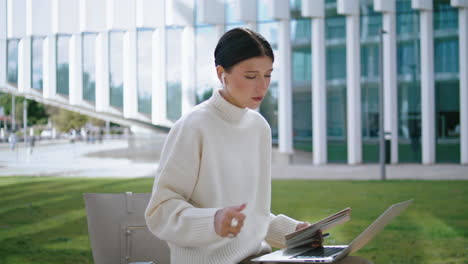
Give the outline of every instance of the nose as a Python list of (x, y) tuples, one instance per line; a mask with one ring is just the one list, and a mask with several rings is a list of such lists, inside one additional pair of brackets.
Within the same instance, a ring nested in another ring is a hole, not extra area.
[(261, 77), (257, 83), (257, 89), (261, 90), (262, 92), (268, 90), (269, 84), (269, 79), (264, 77)]

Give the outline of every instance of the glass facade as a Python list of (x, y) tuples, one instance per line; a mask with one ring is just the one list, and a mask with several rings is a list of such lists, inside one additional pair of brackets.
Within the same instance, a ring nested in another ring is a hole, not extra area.
[(277, 144), (278, 140), (278, 90), (279, 74), (281, 65), (277, 62), (281, 61), (280, 55), (278, 51), (278, 22), (271, 19), (265, 12), (267, 1), (263, 0), (258, 0), (257, 17), (258, 21), (257, 26), (257, 30), (263, 37), (269, 41), (274, 53), (275, 59), (273, 66), (273, 71), (271, 75), (271, 79), (269, 89), (259, 108), (260, 114), (267, 120), (271, 127), (273, 144)]
[(84, 33), (82, 36), (82, 57), (83, 77), (82, 75), (83, 83), (82, 96), (84, 100), (91, 102), (95, 102), (96, 88), (96, 40), (97, 34), (93, 33)]
[(399, 145), (398, 150), (399, 162), (405, 163), (408, 162), (421, 162), (422, 157), (421, 152), (421, 81), (420, 76), (421, 72), (420, 57), (420, 51), (419, 12), (411, 8), (411, 0), (397, 0), (396, 5), (397, 12), (396, 16), (397, 26), (397, 56), (398, 110), (398, 131)]
[(372, 0), (360, 0), (360, 35), (361, 81), (361, 105), (362, 127), (362, 146), (363, 162), (378, 162), (379, 158), (378, 143), (379, 121), (379, 89), (380, 85), (379, 72), (379, 31), (382, 26), (382, 14), (374, 12)]
[(119, 108), (123, 108), (123, 41), (125, 32), (121, 31), (113, 31), (109, 33), (109, 78), (110, 100), (110, 105)]
[(181, 78), (182, 70), (181, 45), (183, 29), (178, 27), (168, 27), (166, 30), (166, 45), (167, 49), (166, 64), (167, 96), (166, 100), (167, 108), (167, 119), (174, 121), (180, 118), (182, 110), (181, 101), (182, 103), (182, 87)]
[(31, 51), (31, 87), (38, 90), (42, 91), (43, 87), (43, 43), (44, 39), (41, 37), (34, 37), (32, 38)]
[(330, 163), (339, 162), (347, 163), (347, 149), (346, 110), (346, 24), (345, 17), (337, 14), (336, 8), (336, 1), (327, 1), (327, 6), (325, 22), (326, 48), (326, 60), (327, 110), (327, 146), (328, 160)]
[(65, 96), (69, 96), (69, 79), (70, 45), (70, 35), (57, 35), (56, 41), (57, 45), (56, 56), (56, 93)]
[[(312, 66), (311, 43), (311, 23), (310, 19), (299, 18), (291, 20), (291, 43), (292, 47), (291, 56), (291, 63), (292, 67), (291, 71), (292, 83), (293, 137), (294, 148), (307, 151), (312, 151), (312, 82)], [(296, 14), (294, 6), (291, 6), (292, 11), (292, 15)]]
[(459, 40), (458, 31), (458, 9), (451, 6), (449, 0), (434, 0), (434, 51), (435, 85), (435, 94), (436, 152), (436, 162), (440, 163), (445, 162), (460, 162), (460, 93), (459, 70), (459, 49), (458, 44)]
[[(431, 0), (433, 4), (434, 49), (433, 53), (435, 98), (434, 121), (436, 163), (460, 163), (460, 101), (459, 8), (453, 7), (450, 0)], [(195, 4), (195, 42), (189, 44), (195, 46), (195, 77), (193, 85), (196, 104), (206, 101), (221, 85), (217, 77), (214, 59), (214, 51), (223, 26), (226, 31), (236, 27), (253, 27), (271, 43), (275, 56), (275, 63), (269, 90), (259, 110), (271, 126), (273, 143), (278, 144), (278, 101), (281, 58), (278, 47), (281, 22), (272, 18), (269, 13), (272, 4), (270, 0), (254, 0), (248, 3), (256, 4), (256, 21), (248, 22), (238, 20), (234, 17), (238, 2), (233, 0), (218, 0), (224, 4), (225, 18), (224, 25), (201, 24), (198, 7), (202, 0), (193, 0)], [(421, 56), (428, 56), (421, 53), (420, 11), (412, 8), (412, 0), (396, 0), (396, 41), (398, 144), (398, 162), (403, 163), (422, 163), (422, 139)], [(337, 14), (337, 0), (325, 0), (325, 38), (326, 112), (327, 160), (331, 163), (344, 163), (348, 162), (347, 135), (347, 121), (346, 15)], [(360, 66), (362, 158), (364, 163), (378, 163), (379, 149), (379, 99), (380, 73), (380, 52), (379, 31), (383, 23), (383, 14), (374, 10), (374, 0), (359, 0), (360, 52)], [(311, 18), (302, 16), (302, 0), (283, 0), (290, 5), (290, 36), (293, 147), (300, 151), (313, 152), (312, 71), (313, 66)], [(109, 105), (123, 111), (124, 75), (124, 43), (127, 31), (112, 30), (104, 33), (109, 35), (108, 58), (109, 72), (99, 72), (96, 66), (98, 54), (96, 33), (82, 32), (82, 98), (93, 105), (96, 101), (96, 78), (98, 74), (109, 74)], [(177, 121), (182, 114), (182, 67), (186, 61), (182, 56), (182, 42), (187, 31), (181, 26), (168, 26), (161, 30), (166, 30), (165, 61), (162, 66), (166, 79), (166, 115), (167, 120)], [(154, 78), (153, 52), (160, 47), (154, 36), (155, 29), (138, 28), (136, 35), (136, 87), (138, 112), (147, 116), (151, 116)], [(56, 94), (66, 99), (70, 93), (70, 34), (56, 34), (51, 37), (55, 58), (55, 72), (50, 72), (56, 83)], [(31, 63), (30, 68), (31, 88), (40, 93), (44, 88), (44, 75), (48, 67), (45, 45), (49, 42), (42, 36), (31, 36)], [(18, 85), (18, 70), (24, 70), (19, 59), (23, 39), (6, 39), (6, 81), (15, 89)], [(307, 157), (301, 153), (300, 159)]]
[(152, 44), (153, 34), (154, 30), (150, 29), (138, 29), (137, 34), (137, 80), (138, 102), (138, 110), (139, 112), (147, 115), (151, 115), (152, 107), (152, 73), (153, 69), (152, 64)]
[(196, 105), (208, 99), (214, 90), (222, 87), (217, 76), (214, 59), (214, 52), (218, 39), (215, 26), (202, 25), (204, 26), (197, 26), (196, 31)]
[(8, 83), (17, 85), (18, 83), (18, 50), (19, 40), (17, 39), (9, 39), (7, 42), (7, 81)]

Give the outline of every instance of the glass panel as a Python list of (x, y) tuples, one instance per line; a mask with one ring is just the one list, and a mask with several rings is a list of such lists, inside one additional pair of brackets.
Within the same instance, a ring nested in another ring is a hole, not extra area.
[(396, 4), (397, 12), (396, 16), (397, 24), (397, 52), (398, 96), (398, 127), (399, 145), (398, 150), (399, 154), (399, 162), (403, 163), (408, 162), (421, 162), (421, 102), (420, 55), (419, 12), (411, 8), (411, 0), (397, 0)]
[(198, 104), (208, 99), (212, 94), (213, 90), (221, 87), (219, 79), (217, 77), (214, 59), (214, 52), (218, 39), (215, 26), (196, 27), (196, 103)]
[(56, 76), (56, 93), (67, 96), (69, 95), (69, 64), (70, 36), (66, 35), (57, 35), (56, 43), (57, 41), (56, 60), (57, 69)]
[(181, 66), (182, 65), (181, 50), (182, 46), (181, 45), (183, 28), (167, 28), (167, 46), (166, 66), (167, 90), (167, 119), (174, 121), (180, 118), (182, 109), (181, 108), (182, 87), (181, 80), (182, 69)]
[(270, 44), (273, 50), (275, 58), (275, 61), (273, 65), (273, 71), (271, 75), (271, 80), (268, 92), (267, 93), (260, 106), (259, 111), (269, 124), (271, 128), (272, 134), (272, 140), (273, 144), (278, 144), (278, 92), (279, 70), (280, 65), (278, 63), (279, 59), (278, 46), (278, 22), (269, 22), (267, 23), (258, 23), (258, 31)]
[(82, 52), (83, 56), (82, 60), (83, 74), (83, 89), (82, 93), (83, 99), (88, 101), (95, 102), (96, 86), (96, 40), (97, 34), (87, 33), (83, 34), (82, 43), (82, 47), (83, 51)]
[(234, 0), (225, 0), (225, 16), (226, 23), (230, 24), (231, 23), (242, 23), (241, 21), (234, 19), (234, 15), (235, 5), (236, 5), (238, 1)]
[(153, 30), (137, 30), (137, 55), (138, 59), (137, 64), (138, 106), (138, 111), (145, 114), (151, 115), (152, 107), (152, 44)]
[(328, 161), (332, 163), (335, 162), (347, 162), (346, 117), (346, 26), (345, 16), (338, 15), (336, 12), (336, 1), (330, 1), (332, 5), (327, 5), (326, 16), (326, 46), (327, 80), (327, 133)]
[(459, 63), (459, 50), (458, 43), (459, 39), (458, 32), (458, 9), (451, 6), (449, 0), (435, 0), (434, 3), (434, 55), (435, 75), (436, 131), (436, 162), (447, 162), (460, 163), (460, 122)]
[(290, 0), (290, 4), (291, 18), (301, 18), (302, 0)]
[(31, 87), (38, 90), (42, 90), (43, 88), (43, 38), (34, 38), (33, 36), (32, 40), (31, 53)]
[(110, 105), (115, 107), (122, 108), (123, 106), (123, 44), (124, 32), (113, 31), (109, 33), (109, 73)]
[(373, 2), (368, 0), (360, 0), (360, 25), (361, 79), (362, 121), (362, 140), (363, 162), (379, 162), (379, 144), (378, 140), (379, 124), (379, 89), (380, 85), (379, 78), (379, 30), (382, 26), (382, 14), (374, 12)]
[[(294, 148), (305, 151), (310, 152), (312, 151), (312, 98), (311, 88), (312, 73), (311, 54), (311, 23), (310, 19), (304, 19), (300, 20), (291, 20), (292, 64), (292, 82), (293, 132)], [(308, 159), (312, 159), (311, 153), (307, 154)]]
[(19, 40), (15, 39), (11, 39), (7, 41), (7, 79), (8, 83), (15, 84), (17, 85), (18, 81), (18, 50)]

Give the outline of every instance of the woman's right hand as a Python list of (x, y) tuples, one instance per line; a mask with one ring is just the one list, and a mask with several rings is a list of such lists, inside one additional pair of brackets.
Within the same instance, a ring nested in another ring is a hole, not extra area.
[(243, 226), (246, 215), (240, 212), (245, 209), (247, 204), (245, 203), (239, 206), (228, 207), (221, 209), (216, 212), (214, 221), (215, 231), (219, 236), (224, 237), (233, 237), (237, 236), (240, 232)]

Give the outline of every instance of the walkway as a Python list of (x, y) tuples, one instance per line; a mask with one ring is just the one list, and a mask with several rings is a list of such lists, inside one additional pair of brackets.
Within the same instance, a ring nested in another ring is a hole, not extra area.
[[(15, 151), (11, 151), (7, 143), (0, 143), (0, 176), (26, 175), (33, 176), (114, 177), (154, 177), (158, 164), (159, 156), (164, 140), (164, 135), (138, 140), (107, 139), (102, 143), (89, 144), (82, 142), (72, 144), (64, 140), (52, 142), (39, 141), (30, 156), (23, 142)], [(303, 153), (297, 152), (293, 159), (295, 164), (291, 165), (272, 164), (272, 178), (277, 179), (317, 179), (340, 180), (380, 180), (379, 168), (378, 164), (360, 165), (356, 166), (340, 165), (312, 166), (308, 157), (309, 153)], [(454, 165), (438, 165), (426, 166), (415, 164), (407, 164), (403, 165), (387, 165), (387, 179), (447, 180), (454, 180), (459, 179), (468, 180), (468, 166)]]

